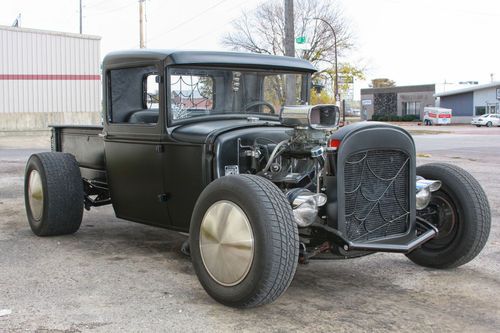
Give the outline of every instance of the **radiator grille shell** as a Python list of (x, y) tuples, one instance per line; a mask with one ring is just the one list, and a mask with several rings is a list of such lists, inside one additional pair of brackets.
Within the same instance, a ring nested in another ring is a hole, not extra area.
[(359, 242), (370, 241), (407, 233), (411, 226), (410, 220), (411, 216), (410, 189), (410, 171), (412, 161), (407, 153), (399, 150), (385, 149), (369, 149), (348, 155), (344, 162), (344, 193), (345, 203), (344, 207), (345, 233), (349, 240)]

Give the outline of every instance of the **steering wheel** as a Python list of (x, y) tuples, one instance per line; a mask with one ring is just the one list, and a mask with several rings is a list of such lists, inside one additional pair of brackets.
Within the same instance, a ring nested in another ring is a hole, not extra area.
[(267, 106), (270, 110), (271, 112), (269, 113), (274, 114), (276, 113), (274, 108), (272, 104), (268, 102), (264, 101), (254, 101), (245, 105), (243, 109), (245, 112), (249, 109), (256, 106), (262, 105)]

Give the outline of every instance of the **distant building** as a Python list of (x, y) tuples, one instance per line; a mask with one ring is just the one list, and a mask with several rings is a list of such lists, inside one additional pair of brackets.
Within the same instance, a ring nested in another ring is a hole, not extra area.
[(0, 130), (22, 130), (47, 129), (48, 124), (101, 124), (100, 47), (100, 37), (70, 33), (30, 29), (15, 27), (0, 26)]
[(361, 89), (361, 118), (367, 120), (371, 120), (373, 115), (395, 115), (400, 116), (411, 115), (415, 115), (422, 119), (424, 107), (435, 105), (435, 84), (428, 84), (426, 85), (403, 86), (383, 88), (371, 88)]
[(466, 88), (438, 93), (434, 96), (439, 98), (439, 106), (452, 109), (453, 115), (452, 121), (455, 123), (469, 123), (472, 117), (488, 113), (500, 113), (499, 102), (500, 104), (500, 82), (494, 82), (487, 84), (470, 86)]

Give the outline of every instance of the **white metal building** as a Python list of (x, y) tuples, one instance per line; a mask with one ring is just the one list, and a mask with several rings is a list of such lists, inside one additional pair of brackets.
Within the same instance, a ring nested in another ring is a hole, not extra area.
[(17, 130), (46, 129), (48, 124), (98, 124), (101, 120), (100, 41), (100, 37), (59, 32), (12, 27), (0, 26), (0, 130)]
[(451, 108), (453, 111), (453, 115), (452, 122), (457, 123), (469, 123), (474, 116), (478, 116), (487, 113), (500, 113), (500, 82), (491, 82), (491, 83), (479, 85), (475, 85), (460, 89), (443, 92), (435, 94), (434, 96), (439, 98), (439, 106), (446, 108)]

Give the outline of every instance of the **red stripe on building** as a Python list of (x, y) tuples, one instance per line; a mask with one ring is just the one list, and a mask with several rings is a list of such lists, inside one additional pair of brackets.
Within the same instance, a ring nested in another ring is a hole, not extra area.
[(100, 75), (75, 74), (0, 74), (0, 80), (100, 80)]

